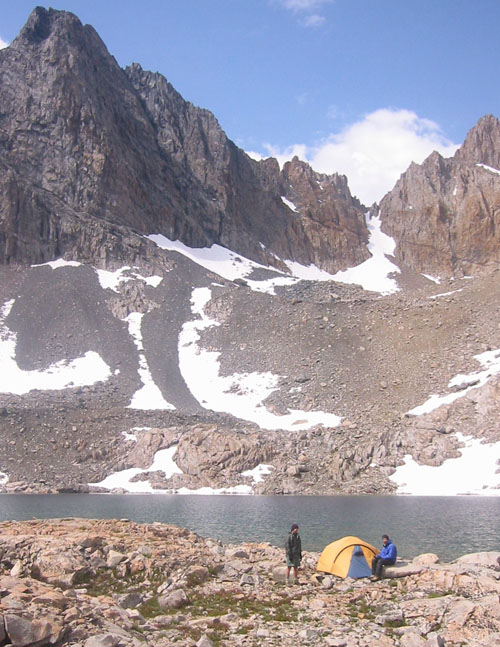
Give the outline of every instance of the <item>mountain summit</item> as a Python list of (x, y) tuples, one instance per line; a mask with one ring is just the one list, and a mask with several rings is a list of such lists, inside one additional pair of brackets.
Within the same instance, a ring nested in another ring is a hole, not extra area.
[(2, 211), (0, 258), (2, 262), (42, 262), (77, 250), (81, 258), (94, 261), (96, 253), (86, 232), (92, 218), (106, 246), (113, 237), (112, 223), (145, 234), (161, 234), (197, 248), (216, 243), (264, 263), (279, 264), (279, 259), (313, 263), (334, 272), (367, 259), (367, 232), (361, 204), (350, 195), (345, 177), (320, 175), (296, 160), (281, 172), (275, 161), (255, 162), (228, 140), (213, 115), (183, 100), (162, 75), (145, 72), (136, 64), (122, 71), (91, 26), (85, 26), (71, 13), (35, 8), (17, 39), (0, 54), (2, 177), (0, 192)]
[(500, 123), (496, 117), (487, 114), (469, 132), (464, 143), (452, 158), (446, 159), (434, 151), (420, 166), (413, 163), (380, 203), (380, 213), (384, 230), (397, 240), (395, 255), (399, 262), (415, 270), (438, 276), (458, 276), (497, 271), (500, 261)]

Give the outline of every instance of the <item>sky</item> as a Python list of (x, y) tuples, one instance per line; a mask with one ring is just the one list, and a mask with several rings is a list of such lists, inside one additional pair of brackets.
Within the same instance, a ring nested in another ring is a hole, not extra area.
[[(450, 157), (480, 117), (489, 113), (500, 116), (500, 86), (496, 80), (496, 63), (500, 58), (500, 4), (499, 0), (269, 0), (55, 0), (49, 6), (74, 12), (83, 22), (93, 25), (122, 68), (137, 61), (144, 69), (161, 72), (187, 101), (213, 112), (229, 138), (254, 157), (276, 156), (282, 163), (296, 154), (319, 172), (347, 174), (352, 193), (368, 206), (388, 192), (413, 160), (420, 164), (434, 149)], [(14, 39), (37, 2), (25, 0), (0, 0), (0, 40), (6, 45)]]

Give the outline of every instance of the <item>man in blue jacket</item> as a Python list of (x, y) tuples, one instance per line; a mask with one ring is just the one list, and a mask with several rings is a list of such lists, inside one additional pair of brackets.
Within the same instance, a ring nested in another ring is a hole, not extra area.
[(397, 549), (388, 536), (385, 533), (382, 537), (383, 546), (379, 554), (374, 557), (372, 561), (372, 574), (371, 581), (377, 581), (381, 579), (383, 566), (392, 565), (396, 562), (397, 556)]

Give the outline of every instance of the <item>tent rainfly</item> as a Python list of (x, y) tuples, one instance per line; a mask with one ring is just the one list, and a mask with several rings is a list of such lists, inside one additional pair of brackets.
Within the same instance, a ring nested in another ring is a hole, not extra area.
[(371, 576), (371, 563), (373, 558), (379, 551), (373, 546), (357, 537), (351, 536), (346, 536), (335, 541), (326, 546), (322, 552), (317, 565), (317, 570), (323, 572), (329, 573), (343, 578), (350, 577), (355, 579)]

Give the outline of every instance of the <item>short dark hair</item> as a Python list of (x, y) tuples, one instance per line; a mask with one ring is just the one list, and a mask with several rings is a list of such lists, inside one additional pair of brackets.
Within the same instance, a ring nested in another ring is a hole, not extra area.
[(293, 525), (292, 523), (291, 530), (292, 531), (296, 529), (300, 529), (299, 528), (298, 524), (294, 523)]
[(387, 534), (383, 534), (382, 537), (382, 539), (389, 539), (389, 536)]

